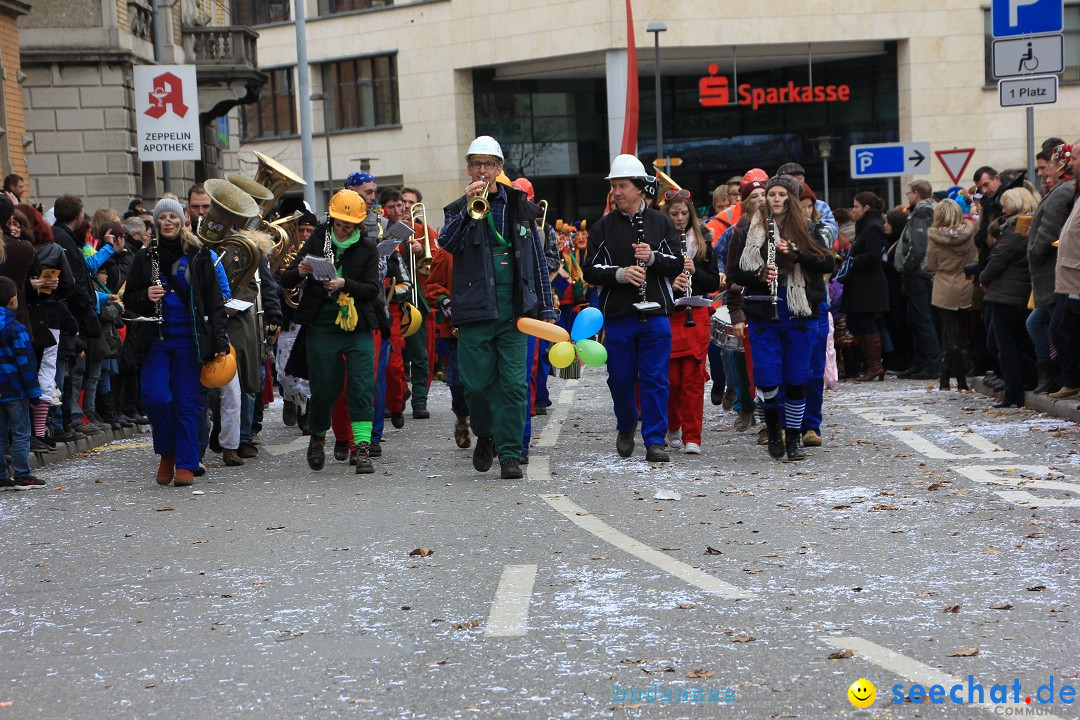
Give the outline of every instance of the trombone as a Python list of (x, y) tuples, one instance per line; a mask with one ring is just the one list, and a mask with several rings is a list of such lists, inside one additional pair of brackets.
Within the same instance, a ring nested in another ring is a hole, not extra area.
[(417, 264), (416, 271), (422, 274), (426, 275), (430, 274), (433, 260), (430, 242), (430, 238), (427, 230), (426, 215), (426, 209), (423, 203), (415, 203), (410, 210), (410, 220), (414, 227), (414, 231), (418, 219), (420, 222), (420, 228), (414, 232), (414, 239), (421, 240), (416, 237), (416, 232), (422, 233), (423, 237), (422, 243), (423, 247), (423, 254)]

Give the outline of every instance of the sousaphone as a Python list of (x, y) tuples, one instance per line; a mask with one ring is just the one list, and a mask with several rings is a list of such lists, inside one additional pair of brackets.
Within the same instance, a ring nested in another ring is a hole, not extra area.
[(250, 239), (238, 234), (239, 230), (246, 229), (255, 221), (259, 220), (261, 214), (258, 204), (250, 194), (228, 180), (212, 179), (204, 182), (204, 188), (211, 200), (211, 206), (207, 215), (199, 224), (198, 235), (218, 256), (218, 262), (223, 264), (234, 292), (247, 286), (258, 271), (260, 250)]

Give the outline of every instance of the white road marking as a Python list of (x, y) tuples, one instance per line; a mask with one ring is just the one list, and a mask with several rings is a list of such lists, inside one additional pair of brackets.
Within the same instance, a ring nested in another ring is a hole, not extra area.
[(950, 460), (967, 459), (992, 459), (1017, 457), (1017, 454), (1000, 447), (984, 437), (975, 433), (956, 433), (955, 437), (981, 452), (970, 454), (954, 454), (912, 431), (902, 430), (888, 431), (913, 449), (931, 459)]
[(542, 494), (541, 497), (556, 510), (583, 529), (623, 551), (628, 553), (707, 592), (733, 599), (746, 599), (755, 597), (753, 593), (730, 584), (654, 549), (611, 527), (573, 502), (563, 494)]
[(528, 478), (532, 483), (551, 482), (550, 467), (550, 462), (548, 456), (532, 455), (529, 459), (529, 464), (526, 466)]
[(537, 569), (537, 565), (507, 565), (504, 569), (498, 585), (485, 630), (486, 635), (492, 637), (509, 637), (524, 636), (527, 632), (529, 609)]
[[(941, 685), (946, 690), (946, 704), (959, 705), (952, 702), (948, 695), (950, 688), (955, 685), (962, 685), (964, 689), (962, 697), (966, 698), (967, 689), (966, 680), (941, 671), (865, 639), (858, 637), (827, 637), (822, 639), (827, 643), (839, 649), (849, 648), (855, 651), (856, 657), (864, 659), (911, 682), (922, 685), (925, 691), (935, 685)], [(963, 703), (963, 707), (983, 709), (998, 714), (995, 709), (1006, 707), (1021, 708), (1030, 708), (1037, 707), (1041, 712), (1046, 706), (1025, 703), (1022, 698), (1019, 703), (1011, 702), (994, 704), (989, 702), (977, 703)], [(884, 700), (891, 695), (891, 691), (887, 691), (881, 686), (878, 690), (878, 697)], [(1038, 717), (1063, 720), (1057, 716), (1048, 713), (1040, 712)], [(984, 686), (984, 698), (989, 698), (991, 683)], [(910, 685), (904, 690), (910, 692)], [(924, 704), (929, 704), (929, 700), (924, 700)]]
[(277, 445), (269, 445), (261, 448), (272, 455), (278, 456), (294, 452), (306, 448), (309, 442), (309, 438), (301, 436), (288, 443)]
[(925, 425), (939, 425), (950, 424), (945, 418), (928, 412), (916, 406), (887, 407), (871, 406), (853, 406), (848, 408), (852, 412), (859, 415), (872, 424), (887, 427)]
[[(575, 393), (575, 387), (572, 386), (560, 392), (555, 410), (548, 415), (543, 431), (534, 444), (537, 448), (550, 448), (555, 446), (562, 428), (567, 418)], [(576, 381), (569, 381), (576, 385)]]
[[(1080, 496), (1080, 484), (1065, 481), (1042, 479), (1054, 472), (1049, 467), (1040, 465), (1015, 465), (1001, 466), (969, 465), (951, 468), (954, 471), (973, 481), (993, 485), (1003, 485), (1020, 489), (1010, 490), (994, 490), (995, 493), (1004, 499), (1019, 505), (1034, 507), (1080, 507), (1080, 497), (1066, 499), (1042, 498), (1025, 491), (1029, 489), (1036, 489), (1062, 491)], [(1002, 476), (995, 473), (1018, 473), (1027, 473), (1027, 477), (1014, 477)], [(1044, 477), (1030, 477), (1032, 475)]]

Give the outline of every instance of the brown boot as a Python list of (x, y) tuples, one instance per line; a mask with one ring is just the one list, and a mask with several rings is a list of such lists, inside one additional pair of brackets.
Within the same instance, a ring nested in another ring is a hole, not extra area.
[(225, 466), (241, 466), (245, 464), (243, 459), (238, 455), (237, 450), (231, 449), (224, 449), (223, 452), (222, 459)]
[(162, 455), (160, 460), (156, 478), (156, 482), (160, 485), (168, 485), (173, 482), (175, 467), (175, 456), (171, 455)]
[(194, 473), (190, 470), (181, 468), (176, 470), (176, 476), (173, 484), (178, 487), (183, 486), (189, 486), (193, 484), (194, 478)]
[(859, 336), (867, 359), (868, 367), (865, 374), (855, 379), (856, 382), (868, 382), (876, 379), (883, 381), (885, 373), (882, 361), (882, 353), (881, 336), (877, 333), (861, 336)]
[(471, 446), (470, 426), (467, 418), (459, 418), (456, 423), (454, 429), (454, 436), (456, 444), (459, 448), (465, 449)]

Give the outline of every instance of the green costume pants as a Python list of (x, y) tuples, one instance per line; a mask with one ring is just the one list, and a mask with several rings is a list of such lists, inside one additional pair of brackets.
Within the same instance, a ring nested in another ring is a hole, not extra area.
[(458, 367), (468, 406), (472, 429), (478, 437), (494, 436), (495, 455), (501, 460), (520, 457), (522, 453), (522, 442), (527, 409), (527, 378), (526, 371), (527, 337), (516, 329), (512, 315), (513, 301), (512, 288), (508, 285), (497, 285), (499, 315), (497, 320), (465, 324), (459, 327), (458, 344)]
[(427, 314), (422, 314), (422, 326), (416, 333), (404, 339), (405, 353), (410, 365), (408, 374), (412, 388), (411, 406), (415, 408), (419, 406), (426, 407), (428, 395), (428, 385), (429, 367), (427, 345)]
[(330, 428), (333, 405), (341, 392), (347, 375), (348, 384), (345, 389), (350, 421), (373, 421), (374, 363), (374, 346), (371, 332), (367, 330), (342, 331), (334, 322), (338, 312), (337, 303), (324, 303), (315, 323), (306, 328), (306, 346), (311, 398), (309, 405), (309, 429), (314, 434), (323, 434)]

